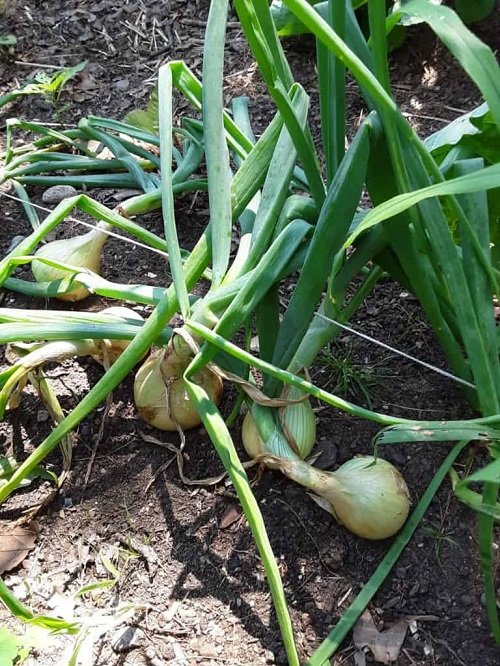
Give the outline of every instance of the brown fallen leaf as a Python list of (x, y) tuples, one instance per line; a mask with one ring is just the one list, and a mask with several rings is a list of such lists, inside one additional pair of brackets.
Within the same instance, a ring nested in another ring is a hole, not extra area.
[(81, 72), (79, 81), (74, 87), (82, 91), (87, 91), (85, 92), (96, 90), (98, 86), (94, 78), (86, 68)]
[(36, 523), (33, 521), (25, 525), (8, 525), (0, 526), (0, 574), (13, 569), (23, 561), (34, 546), (38, 535), (38, 529)]
[(224, 512), (221, 518), (219, 525), (220, 529), (226, 529), (236, 522), (240, 518), (242, 514), (241, 509), (235, 505), (230, 505)]
[(408, 624), (405, 620), (400, 620), (390, 627), (380, 632), (376, 627), (369, 611), (365, 610), (356, 624), (353, 631), (353, 637), (354, 643), (358, 650), (362, 651), (367, 647), (371, 652), (376, 662), (387, 664), (393, 663), (397, 660), (399, 653), (407, 632)]

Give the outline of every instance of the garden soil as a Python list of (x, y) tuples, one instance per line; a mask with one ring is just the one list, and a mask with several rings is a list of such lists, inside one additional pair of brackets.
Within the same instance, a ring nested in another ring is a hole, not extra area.
[[(101, 621), (103, 629), (81, 663), (103, 666), (161, 665), (252, 666), (286, 663), (272, 603), (259, 558), (232, 488), (225, 481), (207, 487), (183, 484), (169, 448), (144, 440), (144, 435), (178, 445), (176, 436), (152, 430), (140, 420), (132, 402), (132, 375), (114, 393), (108, 414), (101, 407), (81, 423), (75, 435), (72, 469), (59, 495), (38, 514), (38, 540), (24, 561), (6, 575), (6, 581), (24, 602), (41, 614), (86, 617), (90, 627)], [(4, 110), (0, 125), (10, 116), (70, 125), (89, 114), (120, 118), (129, 110), (145, 105), (160, 65), (170, 59), (183, 59), (200, 75), (207, 0), (62, 0), (36, 1), (0, 0), (0, 34), (13, 33), (18, 46), (0, 52), (0, 94), (9, 91), (36, 72), (87, 62), (84, 74), (70, 83), (57, 103), (40, 97), (27, 97)], [(448, 479), (442, 486), (409, 545), (368, 608), (379, 631), (402, 621), (407, 633), (395, 662), (400, 666), (494, 666), (500, 658), (489, 631), (478, 564), (477, 523), (475, 515), (454, 498)], [(253, 484), (285, 586), (300, 655), (304, 661), (327, 635), (373, 572), (391, 543), (361, 541), (344, 530), (300, 488), (268, 471)], [(455, 382), (346, 331), (312, 370), (314, 381), (345, 397), (388, 414), (431, 419), (466, 417), (470, 413)], [(399, 105), (423, 137), (479, 103), (480, 95), (429, 30), (420, 26), (411, 29), (403, 46), (391, 55), (391, 74)], [(444, 369), (447, 365), (413, 296), (385, 279), (353, 319), (352, 328)], [(370, 452), (377, 427), (317, 403), (319, 466), (333, 468), (355, 454)], [(228, 26), (226, 85), (227, 103), (235, 95), (248, 95), (256, 134), (263, 130), (273, 111), (234, 15)], [(163, 257), (112, 238), (106, 246), (102, 274), (113, 280), (164, 285), (170, 277)], [(33, 393), (26, 392), (20, 408), (9, 413), (0, 431), (2, 450), (22, 459), (47, 436), (51, 426), (46, 412)], [(437, 443), (387, 446), (382, 453), (404, 473), (416, 504), (451, 445)], [(103, 372), (91, 359), (51, 366), (49, 372), (66, 411), (76, 405)], [(313, 41), (307, 36), (285, 43), (295, 74), (311, 94), (311, 112), (315, 135), (319, 136)], [(211, 477), (223, 470), (203, 427), (188, 434), (184, 472), (191, 479)], [(182, 244), (191, 248), (208, 220), (207, 199), (188, 195), (177, 201), (176, 213)], [(15, 235), (28, 235), (30, 228), (19, 205), (4, 198), (1, 202), (0, 253), (5, 254)], [(37, 633), (31, 665), (64, 664), (75, 640), (61, 635), (42, 640)], [(2, 506), (1, 519), (12, 521), (49, 494), (49, 482), (36, 482)], [(331, 664), (373, 664), (373, 655), (358, 653), (349, 634)], [(351, 136), (366, 112), (353, 82), (348, 83), (348, 131)], [(4, 291), (2, 307), (69, 308), (63, 303), (32, 300)], [(500, 17), (498, 11), (475, 30), (494, 50), (500, 46)], [(471, 446), (458, 461), (457, 470), (465, 474), (483, 458), (481, 446)], [(124, 603), (135, 607), (125, 623), (112, 625), (110, 617)], [(160, 234), (163, 225), (159, 214), (141, 217), (141, 223)], [(97, 311), (107, 303), (93, 296), (78, 307)], [(82, 586), (105, 581), (108, 586), (74, 597)], [(113, 191), (94, 193), (109, 206), (117, 205)], [(0, 611), (0, 624), (20, 630), (6, 611)], [(228, 388), (221, 409), (228, 414), (235, 396)], [(176, 119), (188, 111), (186, 103), (176, 98)], [(61, 470), (59, 452), (49, 457), (50, 469)], [(77, 225), (68, 223), (61, 234), (77, 234)], [(34, 201), (41, 202), (41, 190), (30, 189)], [(498, 534), (494, 554), (499, 567)], [(239, 446), (238, 422), (233, 435)]]

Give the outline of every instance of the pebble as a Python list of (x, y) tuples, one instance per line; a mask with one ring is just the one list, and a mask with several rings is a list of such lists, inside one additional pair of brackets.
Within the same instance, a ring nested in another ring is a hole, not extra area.
[(44, 203), (55, 204), (59, 203), (65, 199), (69, 198), (78, 194), (77, 190), (73, 187), (68, 185), (57, 185), (47, 189), (42, 196), (42, 200)]
[(7, 251), (7, 253), (9, 253), (19, 245), (26, 237), (22, 235), (17, 235), (12, 238), (11, 242)]
[(50, 416), (48, 412), (44, 410), (39, 410), (37, 413), (37, 422), (40, 423), (45, 422), (49, 419), (49, 415)]
[(113, 651), (117, 653), (123, 653), (138, 647), (142, 644), (143, 633), (139, 628), (130, 626), (115, 633), (112, 639), (112, 643), (111, 643)]

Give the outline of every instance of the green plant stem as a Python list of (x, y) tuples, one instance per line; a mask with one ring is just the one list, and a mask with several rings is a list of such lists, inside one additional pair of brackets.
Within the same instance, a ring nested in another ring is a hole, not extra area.
[(196, 366), (194, 361), (186, 370), (184, 377), (189, 394), (201, 415), (206, 429), (228, 473), (240, 501), (262, 560), (273, 599), (287, 657), (289, 666), (299, 666), (299, 661), (293, 635), (293, 630), (278, 566), (272, 550), (258, 503), (251, 489), (246, 472), (240, 461), (230, 434), (222, 417), (204, 389), (190, 380), (192, 369)]
[[(494, 528), (495, 522), (493, 517), (480, 512), (479, 517), (479, 540), (480, 566), (483, 577), (486, 601), (486, 606), (488, 618), (495, 642), (500, 644), (500, 627), (499, 614), (497, 604), (497, 595), (495, 581), (493, 555)], [(499, 488), (499, 484), (493, 483), (485, 483), (482, 498), (482, 503), (493, 507), (497, 501)]]
[(97, 275), (86, 273), (76, 273), (71, 279), (40, 283), (27, 281), (15, 278), (7, 278), (4, 283), (4, 288), (36, 298), (54, 298), (74, 289), (73, 280), (83, 285), (93, 293), (108, 298), (130, 301), (136, 303), (155, 305), (159, 302), (165, 290), (160, 287), (155, 287), (144, 285), (124, 285), (109, 281)]
[(386, 33), (386, 4), (385, 0), (372, 0), (368, 4), (368, 8), (370, 31), (370, 40), (373, 47), (373, 51), (375, 68), (375, 73), (379, 82), (387, 93), (391, 95), (391, 86), (388, 65), (388, 57)]
[[(160, 137), (161, 163), (162, 182), (161, 187), (162, 211), (165, 237), (169, 251), (169, 262), (174, 285), (182, 316), (187, 317), (190, 311), (189, 299), (182, 265), (182, 261), (175, 222), (172, 165), (173, 136), (172, 117), (172, 76), (170, 66), (166, 65), (160, 68), (158, 80), (159, 102), (158, 117)], [(230, 194), (228, 198), (230, 203)]]

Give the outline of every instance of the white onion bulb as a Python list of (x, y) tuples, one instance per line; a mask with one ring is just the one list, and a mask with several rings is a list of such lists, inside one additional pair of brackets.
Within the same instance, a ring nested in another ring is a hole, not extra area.
[[(161, 352), (152, 354), (141, 367), (137, 373), (134, 385), (134, 397), (136, 406), (142, 418), (149, 424), (161, 430), (170, 431), (176, 431), (179, 426), (183, 430), (195, 427), (201, 423), (201, 419), (190, 398), (183, 378), (183, 374), (191, 359), (179, 356), (176, 351), (169, 346), (167, 353)], [(218, 405), (222, 396), (223, 385), (221, 378), (206, 367), (193, 376), (192, 381), (204, 388), (213, 402)]]
[(375, 540), (388, 538), (398, 532), (406, 521), (410, 507), (409, 493), (405, 480), (399, 471), (389, 462), (372, 456), (358, 456), (346, 462), (334, 472), (327, 472), (316, 468), (303, 461), (286, 459), (265, 455), (260, 460), (273, 469), (278, 469), (289, 478), (313, 491), (313, 497), (321, 507), (328, 511), (351, 532), (363, 538)]
[[(34, 256), (45, 258), (90, 270), (95, 273), (99, 274), (102, 248), (108, 236), (104, 231), (98, 229), (90, 231), (86, 234), (73, 237), (68, 239), (56, 240), (41, 246)], [(71, 274), (66, 271), (55, 268), (38, 261), (32, 261), (32, 272), (37, 282), (47, 282), (68, 279)], [(75, 281), (75, 288), (68, 292), (55, 296), (60, 300), (73, 302), (82, 300), (90, 294), (89, 289)]]

